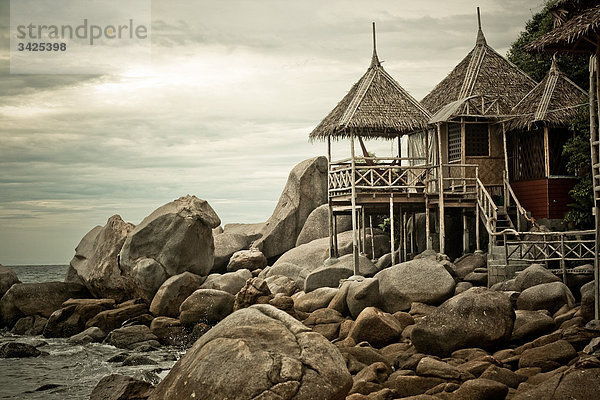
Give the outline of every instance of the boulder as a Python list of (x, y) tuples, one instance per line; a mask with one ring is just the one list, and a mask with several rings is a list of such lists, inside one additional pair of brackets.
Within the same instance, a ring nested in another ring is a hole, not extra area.
[(252, 273), (248, 270), (244, 269), (224, 274), (212, 274), (208, 276), (200, 288), (203, 289), (212, 289), (224, 291), (234, 295), (243, 288), (247, 280), (252, 278)]
[(298, 296), (294, 298), (294, 308), (300, 311), (309, 313), (318, 309), (327, 307), (338, 291), (338, 288), (332, 288), (324, 287), (315, 290), (309, 293), (301, 292)]
[(200, 397), (204, 399), (280, 398), (301, 400), (318, 398), (324, 400), (344, 399), (352, 385), (352, 378), (338, 349), (318, 333), (313, 332), (284, 312), (268, 305), (255, 305), (232, 314), (201, 337), (173, 367), (169, 373), (156, 388), (149, 399), (155, 400)]
[(472, 272), (463, 277), (464, 281), (470, 283), (474, 286), (483, 286), (487, 287), (488, 279), (488, 273), (486, 272)]
[(214, 254), (214, 263), (211, 272), (216, 273), (221, 273), (226, 271), (226, 267), (232, 255), (240, 250), (247, 249), (251, 242), (250, 238), (248, 236), (240, 234), (227, 232), (219, 235), (214, 238), (214, 243), (215, 247)]
[(114, 299), (82, 299), (80, 300), (69, 300), (63, 303), (63, 307), (52, 313), (47, 322), (43, 331), (44, 336), (48, 338), (65, 337), (70, 337), (85, 330), (87, 322), (101, 312), (114, 308), (115, 303)]
[(21, 283), (16, 274), (13, 270), (8, 267), (0, 265), (0, 298), (6, 293), (11, 286), (17, 283)]
[(454, 294), (455, 281), (445, 267), (436, 261), (426, 258), (421, 258), (392, 266), (377, 273), (375, 277), (379, 282), (380, 296), (383, 310), (392, 313), (409, 309), (412, 302), (421, 302), (427, 304), (438, 305)]
[(176, 318), (179, 314), (179, 308), (183, 301), (188, 297), (196, 290), (200, 288), (204, 280), (202, 277), (185, 271), (184, 273), (172, 276), (161, 285), (153, 299), (149, 309), (152, 314), (156, 316), (164, 316)]
[(36, 336), (42, 334), (48, 320), (49, 319), (37, 315), (35, 316), (29, 316), (23, 317), (17, 320), (17, 321), (11, 330), (11, 333), (19, 335), (27, 335)]
[(463, 279), (469, 274), (475, 271), (476, 268), (487, 267), (487, 259), (485, 254), (474, 253), (476, 254), (466, 254), (454, 261), (454, 271), (456, 275), (459, 279)]
[(495, 365), (491, 365), (481, 374), (480, 378), (494, 380), (503, 384), (511, 388), (516, 389), (519, 385), (521, 383), (527, 380), (527, 376), (518, 374), (506, 368), (499, 367)]
[(479, 379), (475, 379), (469, 380), (462, 384), (453, 394), (452, 399), (455, 400), (504, 400), (508, 393), (508, 387), (502, 383), (498, 382), (494, 380), (477, 378)]
[(508, 297), (501, 293), (478, 287), (474, 287), (448, 300), (414, 325), (411, 337), (413, 343), (419, 352), (444, 356), (458, 349), (473, 347), (487, 348), (506, 343), (511, 337), (515, 316), (512, 306)]
[(160, 207), (147, 217), (128, 234), (120, 254), (120, 265), (125, 272), (134, 278), (139, 295), (150, 301), (160, 286), (168, 277), (180, 274), (187, 271), (199, 275), (207, 275), (211, 270), (213, 266), (214, 245), (212, 229), (220, 225), (220, 219), (206, 201), (187, 195)]
[(287, 296), (291, 296), (298, 291), (298, 288), (295, 281), (290, 278), (286, 276), (280, 275), (271, 275), (264, 279), (268, 286), (270, 291), (274, 295), (281, 294)]
[(131, 298), (134, 292), (134, 283), (131, 277), (124, 275), (120, 267), (118, 257), (128, 234), (134, 229), (135, 225), (123, 221), (119, 215), (114, 215), (108, 219), (106, 225), (96, 227), (86, 234), (75, 249), (75, 255), (70, 263), (70, 269), (72, 273), (67, 275), (66, 281), (78, 283), (83, 282), (93, 296), (99, 298), (111, 298), (120, 301)]
[(594, 282), (589, 282), (581, 287), (580, 291), (581, 297), (581, 314), (585, 322), (594, 319), (595, 308), (594, 287)]
[(420, 376), (427, 376), (440, 378), (450, 380), (464, 380), (474, 377), (469, 374), (461, 371), (454, 366), (442, 361), (429, 357), (422, 357), (418, 363), (416, 369), (416, 373)]
[(193, 325), (199, 322), (203, 322), (211, 324), (217, 323), (228, 315), (232, 313), (235, 299), (235, 296), (225, 291), (212, 289), (198, 289), (189, 296), (180, 306), (180, 320), (183, 325)]
[(540, 264), (533, 264), (528, 267), (524, 270), (519, 273), (515, 278), (516, 290), (521, 292), (531, 287), (542, 284), (562, 281), (555, 275)]
[(100, 342), (105, 339), (107, 335), (100, 328), (96, 327), (91, 327), (83, 331), (70, 337), (67, 341), (71, 344), (79, 345), (83, 345), (94, 342)]
[(297, 287), (300, 291), (304, 287), (304, 283), (306, 278), (310, 272), (303, 268), (294, 264), (284, 262), (264, 269), (258, 276), (264, 278), (269, 278), (275, 276), (284, 276), (294, 281)]
[(144, 302), (139, 304), (127, 304), (114, 309), (107, 310), (99, 313), (91, 319), (87, 321), (85, 327), (89, 328), (94, 326), (99, 328), (104, 332), (109, 332), (120, 327), (125, 322), (129, 320), (140, 316), (148, 312), (148, 306)]
[(108, 335), (104, 340), (104, 344), (112, 345), (119, 348), (128, 349), (132, 349), (143, 344), (148, 344), (157, 347), (159, 346), (158, 337), (151, 332), (150, 328), (144, 325), (134, 325), (116, 329), (109, 333)]
[(272, 293), (271, 293), (267, 283), (261, 278), (258, 277), (247, 280), (245, 285), (235, 296), (235, 300), (233, 310), (236, 311), (240, 309), (248, 307), (255, 304), (268, 304), (273, 297)]
[(162, 344), (178, 346), (187, 343), (187, 335), (181, 322), (177, 319), (166, 317), (157, 317), (152, 322), (150, 328), (151, 332), (155, 335)]
[(328, 166), (327, 159), (321, 156), (306, 160), (295, 166), (289, 174), (288, 180), (277, 205), (272, 215), (266, 222), (261, 230), (261, 238), (254, 242), (254, 246), (260, 249), (268, 259), (278, 256), (295, 247), (297, 239), (310, 213), (319, 206), (327, 202), (328, 198)]
[(267, 266), (267, 260), (263, 253), (259, 250), (255, 248), (251, 248), (250, 250), (241, 250), (233, 254), (228, 263), (227, 268), (227, 272), (234, 272), (242, 269), (246, 269), (252, 271), (257, 269), (261, 269)]
[(571, 344), (565, 340), (559, 340), (545, 345), (528, 349), (523, 352), (519, 360), (519, 368), (540, 367), (544, 373), (545, 372), (556, 368), (563, 364), (565, 364), (577, 356), (577, 352)]
[(138, 400), (147, 399), (152, 392), (153, 386), (151, 383), (126, 376), (118, 374), (112, 374), (101, 379), (91, 392), (90, 400)]
[(325, 266), (315, 270), (307, 276), (304, 285), (304, 292), (308, 293), (318, 288), (327, 287), (337, 288), (342, 281), (353, 275), (353, 270), (345, 267), (336, 264), (329, 266)]
[[(370, 233), (370, 229), (367, 229), (367, 234), (365, 238), (365, 251), (366, 255), (370, 258), (380, 258), (386, 254), (390, 254), (390, 236), (382, 231), (374, 228), (372, 236)], [(382, 270), (379, 267), (378, 270)]]
[(561, 282), (553, 282), (551, 283), (546, 283), (533, 286), (526, 289), (520, 294), (517, 300), (517, 308), (523, 310), (548, 310), (549, 314), (553, 314), (561, 308), (565, 304), (572, 308), (575, 306), (575, 301), (573, 295), (565, 284)]
[(0, 301), (0, 327), (6, 326), (11, 327), (20, 317), (27, 316), (34, 316), (38, 315), (48, 318), (55, 311), (60, 308), (65, 301), (71, 298), (89, 298), (90, 294), (84, 286), (75, 283), (53, 282), (45, 282), (43, 283), (20, 283), (12, 285), (10, 289), (6, 292)]
[(343, 316), (338, 312), (332, 309), (326, 308), (314, 310), (303, 322), (303, 324), (309, 327), (315, 332), (319, 333), (329, 340), (333, 340), (337, 338), (341, 324), (344, 320)]
[(555, 400), (580, 399), (596, 399), (600, 398), (600, 385), (597, 384), (600, 382), (600, 368), (592, 368), (588, 369), (571, 369), (554, 375), (537, 386), (526, 391), (519, 388), (513, 396), (513, 400), (526, 400), (549, 399)]
[(512, 341), (518, 341), (535, 337), (540, 336), (554, 329), (555, 327), (554, 319), (548, 315), (546, 311), (515, 310), (516, 317), (512, 334)]
[[(312, 211), (306, 220), (298, 237), (295, 245), (296, 247), (314, 240), (329, 237), (329, 213), (327, 204), (323, 204)], [(347, 215), (339, 215), (337, 218), (337, 233), (348, 231), (352, 229), (352, 223), (351, 216)]]
[(379, 307), (380, 300), (379, 295), (379, 281), (374, 278), (367, 278), (363, 280), (353, 280), (343, 282), (339, 290), (328, 306), (335, 309), (344, 314), (349, 314), (353, 318), (357, 318), (364, 308), (372, 306)]
[(392, 314), (386, 313), (374, 307), (367, 307), (360, 313), (350, 331), (348, 337), (352, 338), (357, 343), (365, 341), (374, 347), (380, 348), (393, 342), (399, 338), (403, 330), (403, 326)]
[(21, 358), (36, 357), (41, 355), (41, 351), (35, 347), (31, 345), (23, 343), (15, 342), (9, 342), (0, 346), (0, 358)]
[(392, 374), (385, 383), (385, 386), (395, 391), (397, 398), (402, 398), (424, 394), (425, 392), (442, 383), (446, 383), (442, 378), (414, 376), (398, 375), (397, 372)]

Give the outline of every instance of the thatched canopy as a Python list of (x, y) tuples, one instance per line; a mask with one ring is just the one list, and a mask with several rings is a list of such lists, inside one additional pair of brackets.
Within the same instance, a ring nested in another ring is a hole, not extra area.
[(550, 32), (535, 40), (527, 46), (528, 50), (551, 52), (562, 51), (586, 53), (595, 52), (597, 47), (600, 36), (600, 5), (597, 0), (564, 0), (558, 2), (551, 10), (555, 20), (555, 28)]
[(507, 130), (528, 130), (534, 125), (542, 125), (555, 127), (562, 126), (568, 126), (577, 115), (579, 108), (586, 105), (586, 92), (569, 79), (558, 68), (554, 59), (550, 70), (542, 81), (514, 107), (511, 114), (515, 115), (504, 122)]
[[(464, 103), (467, 99), (477, 96), (496, 99), (497, 103), (495, 107), (499, 114), (508, 114), (512, 107), (516, 104), (536, 85), (535, 81), (513, 64), (504, 58), (488, 45), (480, 26), (478, 33), (475, 47), (421, 102), (432, 113), (437, 113), (452, 102)], [(433, 119), (439, 120), (439, 116)]]
[(393, 139), (400, 135), (425, 128), (430, 117), (428, 111), (393, 79), (383, 68), (377, 56), (374, 43), (373, 55), (371, 64), (367, 71), (330, 113), (319, 124), (310, 134), (311, 140), (322, 139), (329, 137), (339, 139), (349, 137), (352, 131), (357, 137), (372, 138), (382, 138)]

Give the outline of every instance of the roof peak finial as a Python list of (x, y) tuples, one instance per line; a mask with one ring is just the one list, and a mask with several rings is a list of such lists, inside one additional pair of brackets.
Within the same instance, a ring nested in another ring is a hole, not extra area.
[(478, 27), (478, 31), (476, 43), (478, 45), (484, 45), (486, 44), (486, 40), (481, 27), (481, 20), (480, 9), (481, 8), (477, 7), (477, 13)]
[(554, 53), (552, 59), (550, 70), (551, 72), (555, 72), (558, 71), (557, 58), (557, 53)]
[(373, 48), (373, 52), (371, 64), (371, 67), (379, 66), (381, 65), (377, 55), (376, 48), (376, 39), (375, 22), (372, 22)]

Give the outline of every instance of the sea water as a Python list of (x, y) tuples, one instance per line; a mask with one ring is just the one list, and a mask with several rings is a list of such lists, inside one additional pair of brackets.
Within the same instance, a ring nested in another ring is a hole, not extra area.
[[(91, 392), (101, 378), (110, 374), (117, 373), (156, 383), (165, 376), (174, 363), (182, 355), (182, 350), (172, 347), (164, 347), (143, 354), (153, 360), (156, 364), (139, 366), (123, 366), (119, 363), (107, 362), (110, 358), (121, 353), (134, 354), (142, 354), (134, 351), (119, 349), (112, 346), (96, 343), (84, 345), (73, 345), (68, 343), (66, 339), (48, 339), (41, 336), (22, 336), (14, 335), (5, 330), (0, 330), (0, 346), (7, 342), (14, 341), (33, 345), (43, 352), (43, 356), (32, 358), (8, 359), (0, 358), (0, 399), (27, 399), (70, 400), (89, 399)], [(41, 266), (11, 266), (23, 283), (63, 281), (68, 267), (64, 265), (43, 265)]]

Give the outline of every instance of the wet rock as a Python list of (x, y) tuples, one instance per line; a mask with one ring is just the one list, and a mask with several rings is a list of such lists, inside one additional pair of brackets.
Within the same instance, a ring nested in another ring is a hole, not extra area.
[(315, 333), (285, 313), (267, 305), (255, 305), (232, 314), (199, 339), (177, 363), (152, 394), (151, 399), (190, 398), (201, 395), (205, 399), (244, 398), (277, 398), (314, 399), (317, 389), (319, 399), (343, 399), (351, 387), (352, 379), (346, 368), (344, 360), (338, 349), (319, 334)]
[(520, 294), (517, 300), (517, 308), (523, 310), (548, 310), (550, 314), (553, 314), (565, 304), (571, 308), (575, 306), (575, 301), (573, 296), (567, 286), (561, 282), (553, 282), (549, 283), (539, 284), (526, 289)]
[(213, 266), (214, 245), (212, 229), (220, 225), (220, 219), (206, 201), (188, 195), (161, 206), (146, 218), (128, 234), (120, 254), (120, 264), (122, 268), (128, 275), (133, 277), (136, 283), (136, 289), (140, 296), (150, 301), (160, 286), (168, 277), (180, 274), (187, 271), (199, 275), (207, 275), (211, 270)]
[(157, 365), (157, 362), (146, 356), (137, 354), (132, 354), (134, 355), (130, 355), (125, 358), (121, 365), (124, 366), (130, 366), (151, 365)]
[(382, 302), (382, 307), (384, 311), (392, 313), (409, 309), (412, 302), (420, 302), (435, 305), (439, 304), (454, 294), (455, 281), (444, 267), (434, 260), (423, 258), (395, 265), (376, 274), (375, 278), (379, 280), (380, 297)]
[(0, 327), (6, 326), (12, 327), (17, 320), (24, 316), (33, 316), (38, 315), (49, 318), (52, 313), (61, 307), (64, 302), (71, 298), (89, 298), (90, 294), (84, 286), (74, 283), (52, 282), (46, 282), (42, 283), (20, 283), (12, 285), (4, 295), (0, 301)]
[(90, 327), (82, 332), (72, 336), (68, 340), (69, 343), (74, 344), (83, 345), (94, 342), (100, 342), (106, 338), (107, 334), (97, 327)]
[(434, 311), (415, 324), (411, 336), (413, 343), (418, 351), (441, 356), (445, 356), (458, 349), (472, 347), (491, 347), (507, 342), (511, 336), (515, 315), (509, 299), (501, 293), (482, 288), (472, 288), (448, 300)]
[(152, 384), (130, 377), (118, 374), (112, 374), (101, 379), (93, 390), (90, 396), (90, 400), (142, 400), (147, 399), (152, 392), (153, 388)]
[(149, 309), (152, 314), (156, 316), (164, 316), (176, 318), (179, 314), (179, 308), (183, 301), (202, 285), (204, 278), (189, 272), (184, 273), (173, 276), (168, 279), (161, 285), (153, 299)]
[(211, 324), (219, 322), (228, 315), (232, 313), (235, 300), (235, 297), (231, 294), (221, 290), (207, 289), (198, 289), (183, 302), (180, 307), (180, 320), (183, 325), (193, 325), (199, 322), (205, 322)]
[(151, 331), (158, 339), (162, 344), (176, 346), (180, 346), (186, 344), (188, 340), (188, 336), (181, 322), (177, 319), (166, 317), (157, 317), (152, 322), (150, 326)]
[(120, 306), (114, 309), (103, 311), (99, 313), (86, 323), (85, 327), (89, 328), (94, 326), (99, 328), (105, 332), (109, 332), (120, 327), (126, 321), (144, 314), (148, 313), (148, 306), (144, 303), (137, 304), (131, 303), (131, 304)]
[(41, 355), (41, 351), (35, 347), (24, 343), (13, 342), (9, 342), (0, 346), (0, 358), (21, 358), (36, 357)]
[(143, 325), (134, 325), (113, 330), (108, 335), (104, 341), (104, 343), (120, 348), (129, 349), (133, 349), (141, 344), (149, 344), (156, 347), (160, 346), (157, 336), (153, 334), (147, 326)]
[(43, 333), (45, 337), (69, 337), (79, 333), (85, 330), (86, 323), (99, 313), (113, 308), (115, 304), (114, 299), (80, 299), (76, 300), (69, 300), (63, 303), (63, 307), (53, 312), (44, 328)]
[(11, 330), (11, 333), (19, 335), (29, 335), (34, 336), (41, 335), (48, 320), (48, 319), (37, 315), (35, 316), (29, 316), (20, 318), (15, 324)]
[(134, 293), (134, 282), (130, 277), (123, 273), (119, 265), (118, 255), (122, 248), (128, 234), (134, 229), (135, 225), (123, 221), (119, 215), (114, 215), (108, 219), (106, 225), (95, 227), (85, 235), (75, 249), (75, 255), (69, 264), (71, 273), (67, 275), (67, 282), (83, 283), (94, 297), (103, 298), (112, 298), (119, 302), (132, 297)]

